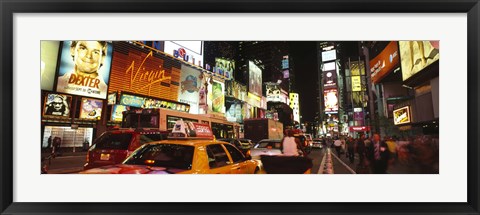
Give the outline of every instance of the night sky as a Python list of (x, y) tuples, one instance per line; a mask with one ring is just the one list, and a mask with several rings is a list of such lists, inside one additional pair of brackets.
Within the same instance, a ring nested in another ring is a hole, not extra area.
[(290, 42), (290, 53), (294, 65), (296, 82), (296, 90), (298, 91), (300, 98), (300, 113), (302, 117), (301, 121), (303, 122), (308, 121), (312, 122), (315, 118), (316, 114), (318, 111), (318, 100), (317, 102), (318, 92), (317, 83), (318, 79), (317, 70), (318, 66), (317, 59), (316, 46), (316, 42), (304, 41), (297, 42)]

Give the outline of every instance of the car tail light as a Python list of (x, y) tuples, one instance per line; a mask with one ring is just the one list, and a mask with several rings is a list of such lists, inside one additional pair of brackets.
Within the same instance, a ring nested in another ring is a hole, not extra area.
[(89, 161), (89, 156), (90, 152), (87, 152), (86, 159), (87, 164)]

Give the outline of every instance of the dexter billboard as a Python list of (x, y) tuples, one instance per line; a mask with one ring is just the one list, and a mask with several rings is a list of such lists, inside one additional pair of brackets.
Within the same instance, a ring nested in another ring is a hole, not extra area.
[(106, 99), (110, 76), (110, 72), (112, 55), (112, 44), (105, 41), (64, 41), (62, 45), (61, 58), (57, 76), (56, 92), (60, 92), (75, 95), (85, 96), (103, 99)]
[(377, 83), (386, 76), (392, 71), (399, 66), (399, 62), (398, 45), (396, 41), (391, 41), (374, 59), (370, 60), (370, 64), (371, 78), (373, 83)]
[(402, 76), (404, 81), (417, 73), (429, 65), (439, 60), (439, 41), (399, 41), (401, 62)]
[(409, 105), (404, 107), (400, 108), (393, 111), (394, 123), (395, 125), (406, 124), (411, 122), (411, 118)]

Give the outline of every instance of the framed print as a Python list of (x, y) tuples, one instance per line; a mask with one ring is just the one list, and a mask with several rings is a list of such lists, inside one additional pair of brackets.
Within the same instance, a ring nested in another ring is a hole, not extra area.
[[(207, 0), (171, 2), (162, 0), (141, 2), (126, 1), (70, 2), (56, 1), (2, 1), (1, 80), (2, 92), (0, 162), (0, 214), (157, 214), (366, 214), (382, 212), (394, 214), (479, 214), (478, 82), (479, 18), (480, 7), (477, 0), (456, 1), (448, 0), (403, 2), (389, 1), (300, 1), (219, 2)], [(249, 139), (249, 131), (262, 131), (241, 126), (249, 118), (267, 118), (263, 133), (284, 131), (287, 140), (266, 137), (265, 150), (297, 152), (304, 157), (284, 162), (285, 169), (296, 162), (311, 162), (304, 174), (242, 174), (258, 172), (256, 166), (268, 173), (267, 163), (253, 159), (254, 144), (235, 140)], [(188, 145), (188, 133), (173, 138), (185, 145), (177, 146), (162, 137), (183, 120), (215, 135), (206, 142), (218, 144), (201, 146), (203, 136)], [(399, 163), (386, 163), (417, 151), (405, 142), (426, 146), (437, 154), (419, 153), (414, 161), (415, 170), (388, 174), (381, 164), (400, 167)], [(260, 47), (265, 41), (278, 47), (287, 42), (293, 48), (286, 52), (266, 52), (266, 46), (253, 51), (267, 54), (244, 54), (253, 46)], [(351, 158), (360, 165), (349, 165), (351, 138), (357, 138), (356, 147), (365, 143), (365, 151)], [(271, 101), (266, 93), (273, 84), (286, 99)], [(138, 127), (120, 127), (123, 122), (140, 125), (151, 120), (156, 128)], [(205, 174), (174, 174), (197, 170), (198, 165), (212, 171)], [(73, 168), (58, 167), (70, 159), (78, 164)], [(411, 134), (412, 139), (399, 140), (392, 134)], [(418, 138), (416, 132), (434, 134), (435, 138)], [(283, 127), (270, 126), (269, 121), (282, 121)], [(88, 166), (94, 159), (109, 165)], [(430, 159), (438, 162), (425, 167), (421, 161)], [(61, 136), (59, 145), (47, 135)], [(169, 162), (185, 162), (181, 165), (164, 167)], [(148, 174), (98, 174), (113, 173), (150, 173)], [(116, 148), (101, 148), (109, 144)], [(240, 150), (249, 144), (249, 150)]]

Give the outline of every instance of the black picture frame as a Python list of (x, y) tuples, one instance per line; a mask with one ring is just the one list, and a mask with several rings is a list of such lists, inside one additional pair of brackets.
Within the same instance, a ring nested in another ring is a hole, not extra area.
[[(366, 214), (379, 213), (412, 214), (479, 214), (479, 158), (480, 153), (478, 145), (480, 131), (478, 127), (479, 111), (479, 53), (479, 18), (480, 6), (478, 0), (426, 0), (410, 1), (388, 0), (383, 1), (367, 0), (307, 0), (303, 1), (285, 0), (260, 0), (256, 1), (238, 0), (227, 1), (213, 0), (145, 0), (141, 1), (125, 0), (110, 0), (94, 1), (76, 0), (72, 1), (44, 0), (35, 1), (27, 0), (0, 0), (1, 14), (1, 36), (0, 45), (2, 52), (0, 61), (1, 69), (1, 107), (0, 116), (1, 120), (0, 143), (0, 210), (2, 214), (152, 214), (302, 214)], [(468, 123), (467, 127), (468, 131), (468, 193), (467, 202), (463, 203), (274, 203), (254, 203), (250, 202), (234, 203), (78, 203), (41, 203), (13, 202), (13, 124), (13, 87), (13, 17), (15, 13), (82, 13), (80, 12), (101, 13), (134, 12), (139, 13), (222, 12), (255, 13), (259, 12), (338, 13), (414, 13), (422, 12), (429, 13), (467, 13), (468, 41)]]

